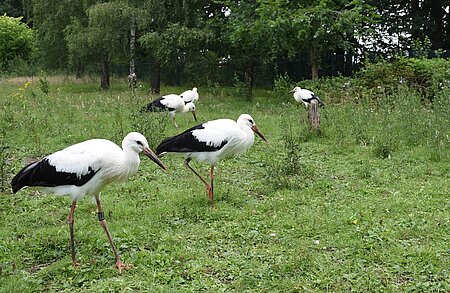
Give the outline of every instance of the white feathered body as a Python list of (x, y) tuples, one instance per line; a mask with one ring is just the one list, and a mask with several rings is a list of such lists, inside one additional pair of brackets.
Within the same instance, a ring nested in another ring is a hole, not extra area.
[[(104, 186), (112, 182), (124, 182), (130, 176), (137, 171), (140, 163), (139, 153), (126, 148), (123, 150), (113, 142), (103, 139), (92, 139), (68, 147), (45, 157), (43, 160), (47, 159), (49, 164), (56, 169), (57, 172), (64, 172), (74, 174), (80, 179), (92, 171), (96, 173), (89, 181), (80, 186), (73, 185), (43, 186), (37, 186), (35, 187), (47, 193), (52, 193), (58, 195), (71, 195), (73, 200), (78, 200), (86, 194), (96, 196)], [(41, 161), (37, 161), (26, 168), (32, 168)]]
[(223, 119), (213, 120), (196, 126), (178, 135), (163, 140), (157, 148), (155, 153), (160, 154), (168, 152), (182, 153), (191, 158), (214, 165), (219, 161), (228, 156), (237, 156), (247, 151), (254, 144), (254, 134), (252, 129), (252, 125), (249, 121), (253, 121), (249, 115), (243, 113), (236, 122), (230, 119)]
[(187, 90), (180, 94), (185, 103), (193, 102), (192, 103), (196, 104), (199, 98), (199, 95), (196, 87), (195, 87), (191, 90)]
[(224, 146), (217, 151), (213, 152), (193, 152), (189, 153), (189, 156), (193, 157), (202, 162), (208, 162), (214, 165), (219, 161), (228, 156), (238, 156), (246, 152), (254, 143), (254, 135), (252, 131), (249, 127), (242, 127), (234, 121), (230, 119), (219, 119), (207, 122), (203, 125), (205, 128), (192, 131), (192, 135), (200, 142), (204, 142), (208, 145), (216, 147), (220, 146), (224, 141), (228, 142)]

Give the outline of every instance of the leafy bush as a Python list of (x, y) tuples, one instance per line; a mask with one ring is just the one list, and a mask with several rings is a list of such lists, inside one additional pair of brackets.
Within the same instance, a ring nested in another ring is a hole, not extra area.
[(387, 94), (391, 94), (397, 91), (399, 87), (406, 85), (409, 88), (421, 94), (423, 98), (431, 101), (444, 87), (449, 87), (450, 73), (450, 61), (439, 58), (431, 59), (401, 58), (394, 62), (390, 62), (383, 60), (376, 63), (370, 63), (366, 64), (365, 68), (359, 73), (359, 77), (364, 85), (370, 89), (374, 89), (376, 93), (383, 94), (377, 96), (380, 98), (385, 98)]
[(283, 100), (287, 102), (292, 100), (287, 98), (288, 96), (289, 91), (293, 89), (292, 83), (293, 85), (293, 83), (287, 73), (283, 73), (285, 74), (279, 74), (275, 80), (274, 83), (273, 94), (274, 98), (277, 98), (284, 97)]
[(19, 59), (28, 60), (31, 56), (33, 51), (35, 38), (32, 30), (25, 24), (21, 22), (21, 18), (15, 18), (4, 15), (0, 17), (0, 70), (5, 70), (9, 68), (14, 60)]

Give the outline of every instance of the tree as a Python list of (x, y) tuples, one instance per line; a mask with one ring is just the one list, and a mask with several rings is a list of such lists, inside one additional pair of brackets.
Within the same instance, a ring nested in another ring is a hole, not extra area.
[[(252, 91), (255, 81), (255, 70), (258, 65), (265, 62), (269, 62), (275, 57), (271, 49), (271, 41), (268, 37), (269, 29), (266, 22), (260, 19), (258, 14), (254, 12), (259, 9), (260, 5), (258, 1), (251, 0), (249, 1), (225, 1), (220, 3), (223, 5), (222, 13), (217, 15), (215, 20), (219, 22), (220, 33), (218, 34), (222, 43), (227, 51), (224, 52), (224, 59), (228, 59), (228, 63), (237, 64), (241, 71), (247, 88), (248, 95), (252, 95)], [(226, 58), (228, 54), (230, 58)]]
[(68, 51), (65, 37), (64, 30), (70, 23), (74, 19), (81, 19), (86, 17), (85, 10), (85, 1), (71, 0), (54, 1), (38, 0), (28, 0), (32, 2), (33, 16), (32, 14), (33, 26), (37, 34), (37, 41), (40, 54), (39, 59), (43, 66), (50, 69), (66, 69), (68, 64)]
[(330, 1), (326, 0), (298, 1), (275, 0), (269, 1), (260, 0), (261, 4), (257, 11), (259, 21), (265, 23), (269, 32), (267, 36), (271, 38), (272, 50), (277, 55), (286, 55), (294, 59), (300, 51), (310, 55), (311, 73), (313, 79), (317, 79), (320, 62), (320, 56), (327, 52), (335, 52), (339, 50), (352, 51), (358, 46), (357, 39), (363, 35), (368, 35), (371, 31), (370, 25), (376, 21), (376, 15), (372, 7), (359, 0), (348, 0)]
[[(398, 53), (399, 51), (408, 50), (413, 42), (418, 40), (423, 42), (427, 38), (431, 41), (432, 49), (443, 49), (450, 50), (450, 13), (448, 9), (450, 2), (449, 0), (429, 0), (425, 1), (419, 0), (370, 0), (369, 3), (376, 8), (381, 18), (377, 29), (382, 37), (377, 38), (376, 47), (386, 52), (393, 52)], [(386, 40), (395, 40), (395, 42), (386, 42)]]
[(25, 24), (21, 22), (21, 17), (15, 18), (4, 15), (0, 17), (0, 40), (2, 40), (0, 43), (0, 69), (7, 69), (10, 63), (19, 58), (28, 61), (34, 49), (35, 37), (33, 31)]
[(208, 5), (209, 1), (202, 0), (192, 1), (180, 1), (168, 0), (162, 1), (150, 0), (145, 3), (142, 10), (143, 14), (138, 21), (140, 28), (144, 32), (139, 39), (139, 43), (146, 49), (147, 49), (153, 60), (152, 72), (151, 91), (154, 93), (159, 93), (161, 67), (167, 68), (172, 67), (174, 68), (175, 83), (179, 83), (179, 72), (189, 56), (192, 54), (201, 55), (204, 50), (202, 50), (212, 36), (210, 30), (204, 25), (206, 14), (205, 9)]
[(130, 13), (130, 7), (124, 3), (118, 2), (111, 2), (107, 3), (102, 3), (91, 6), (87, 9), (87, 23), (83, 23), (80, 19), (72, 19), (71, 23), (65, 30), (70, 55), (72, 62), (85, 62), (89, 60), (96, 59), (99, 65), (100, 73), (100, 87), (107, 90), (110, 86), (110, 67), (111, 59), (115, 56), (117, 57), (123, 55), (123, 48), (125, 48), (128, 41), (128, 35), (132, 20)]

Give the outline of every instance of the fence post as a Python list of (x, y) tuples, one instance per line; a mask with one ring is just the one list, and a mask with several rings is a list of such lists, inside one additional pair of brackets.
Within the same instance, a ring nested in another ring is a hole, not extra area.
[(319, 129), (320, 125), (320, 115), (318, 109), (318, 103), (315, 101), (313, 101), (310, 105), (309, 109), (308, 110), (308, 121), (310, 129), (315, 130)]

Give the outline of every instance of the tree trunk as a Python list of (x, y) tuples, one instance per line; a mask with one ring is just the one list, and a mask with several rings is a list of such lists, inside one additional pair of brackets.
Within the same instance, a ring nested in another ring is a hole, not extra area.
[(320, 125), (320, 115), (318, 109), (318, 104), (316, 101), (315, 103), (311, 103), (308, 112), (308, 120), (310, 129), (315, 130), (319, 129)]
[(310, 54), (311, 70), (312, 80), (317, 80), (319, 75), (318, 74), (318, 61), (317, 57), (318, 53), (317, 51), (317, 47), (313, 46), (310, 50)]
[(110, 85), (110, 62), (109, 58), (108, 53), (104, 51), (104, 52), (101, 53), (100, 57), (100, 61), (101, 81), (101, 89), (109, 89)]
[(411, 25), (412, 25), (411, 30), (411, 36), (413, 41), (414, 41), (420, 38), (422, 34), (421, 33), (420, 23), (418, 21), (420, 18), (420, 14), (419, 16), (420, 11), (419, 0), (411, 0), (410, 4), (411, 6), (411, 20), (412, 18)]
[(252, 91), (254, 84), (255, 78), (254, 76), (255, 66), (250, 64), (251, 65), (246, 65), (244, 71), (244, 75), (247, 91), (248, 97), (251, 97), (252, 95)]
[(135, 48), (136, 34), (135, 21), (133, 20), (131, 25), (130, 32), (130, 55), (129, 74), (131, 75), (135, 75)]
[(444, 16), (443, 1), (441, 0), (432, 0), (431, 3), (431, 23), (429, 36), (432, 44), (432, 48), (434, 50), (443, 48), (444, 42), (444, 24), (443, 20)]
[(159, 94), (160, 92), (160, 62), (155, 60), (152, 65), (151, 82), (151, 93), (155, 94)]
[(80, 61), (78, 64), (77, 62), (76, 71), (76, 78), (79, 79), (84, 76), (84, 67), (82, 63)]

